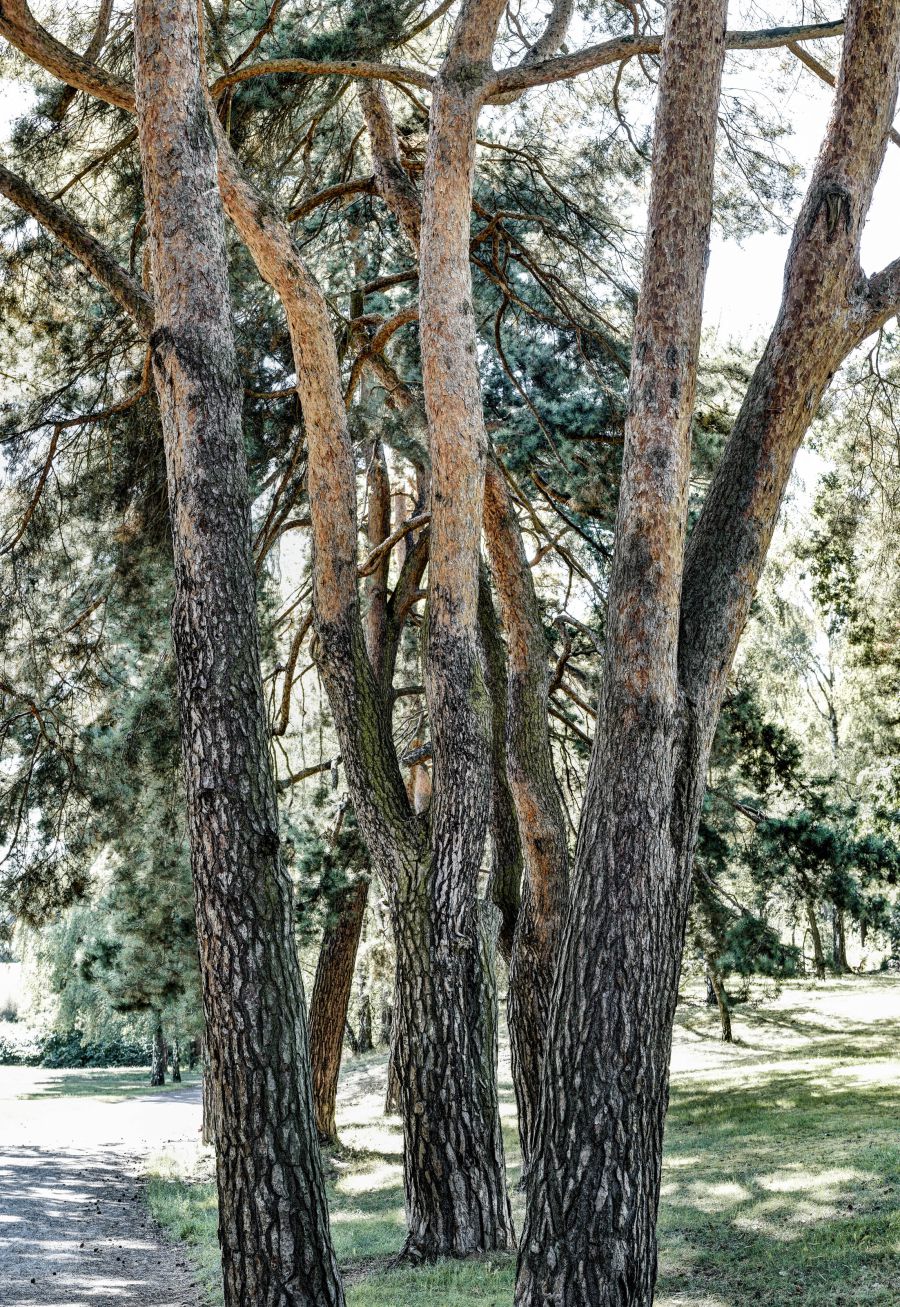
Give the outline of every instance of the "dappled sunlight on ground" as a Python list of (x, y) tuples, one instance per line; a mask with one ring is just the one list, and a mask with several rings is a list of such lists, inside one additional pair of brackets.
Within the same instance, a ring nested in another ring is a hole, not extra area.
[[(716, 1010), (707, 1007), (700, 992), (689, 991), (678, 1007), (660, 1217), (660, 1275), (656, 1307), (900, 1307), (900, 978), (879, 976), (793, 985), (778, 991), (771, 985), (754, 985), (749, 1001), (734, 1009), (735, 1045), (720, 1043)], [(515, 1260), (511, 1255), (416, 1269), (391, 1266), (404, 1238), (400, 1122), (382, 1114), (388, 1060), (382, 1053), (349, 1060), (342, 1079), (338, 1118), (342, 1147), (329, 1159), (333, 1233), (348, 1285), (348, 1307), (511, 1307)], [(209, 1283), (215, 1282), (214, 1203), (212, 1184), (188, 1186), (175, 1177), (160, 1181), (159, 1209), (169, 1228), (194, 1243)], [(522, 1195), (516, 1189), (520, 1161), (506, 1045), (501, 1052), (501, 1107), (517, 1229), (521, 1227)]]

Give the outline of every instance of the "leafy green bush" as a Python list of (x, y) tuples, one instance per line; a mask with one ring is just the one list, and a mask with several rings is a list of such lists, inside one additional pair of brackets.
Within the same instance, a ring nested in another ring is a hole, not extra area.
[(85, 1042), (81, 1031), (76, 1029), (67, 1032), (53, 1033), (45, 1039), (40, 1065), (54, 1069), (95, 1067), (142, 1066), (148, 1063), (148, 1052), (146, 1047), (128, 1042), (121, 1038), (115, 1038), (93, 1042)]

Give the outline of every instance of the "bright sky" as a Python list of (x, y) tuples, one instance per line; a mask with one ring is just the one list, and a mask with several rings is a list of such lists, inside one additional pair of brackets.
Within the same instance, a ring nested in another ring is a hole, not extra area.
[[(747, 239), (742, 246), (718, 236), (713, 237), (705, 297), (705, 320), (708, 328), (715, 331), (723, 342), (733, 338), (748, 342), (770, 331), (780, 302), (784, 267), (791, 235), (766, 232)], [(900, 147), (889, 143), (887, 156), (863, 238), (862, 259), (864, 270), (870, 274), (900, 256)], [(832, 90), (799, 64), (795, 89), (783, 103), (784, 114), (793, 127), (793, 136), (789, 144), (795, 159), (810, 172), (827, 124), (832, 98)], [(802, 197), (806, 179), (798, 188)]]

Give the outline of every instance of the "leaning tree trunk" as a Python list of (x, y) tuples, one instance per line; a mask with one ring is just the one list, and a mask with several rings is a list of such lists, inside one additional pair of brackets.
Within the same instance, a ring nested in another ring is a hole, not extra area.
[(333, 908), (333, 918), (326, 927), (317, 966), (309, 1012), (309, 1030), (313, 1096), (316, 1126), (320, 1143), (337, 1146), (336, 1101), (344, 1034), (357, 952), (368, 893), (368, 880), (361, 879), (342, 890)]
[(326, 1197), (313, 1117), (303, 992), (294, 938), (291, 884), (280, 859), (278, 819), (261, 675), (247, 479), (241, 420), (242, 388), (235, 356), (222, 211), (217, 182), (217, 152), (205, 96), (195, 6), (188, 0), (137, 0), (135, 11), (135, 92), (155, 298), (152, 362), (163, 427), (175, 572), (173, 631), (178, 676), (183, 758), (209, 1064), (217, 1101), (217, 1174), (225, 1307), (343, 1304), (343, 1294), (330, 1238)]
[(151, 1063), (150, 1086), (157, 1087), (164, 1085), (166, 1072), (166, 1043), (161, 1018), (157, 1015), (151, 1047)]
[(656, 1234), (670, 1047), (688, 897), (677, 833), (676, 759), (683, 726), (677, 664), (679, 600), (685, 533), (692, 414), (712, 198), (712, 180), (727, 0), (672, 0), (663, 41), (643, 282), (635, 323), (629, 406), (609, 602), (603, 682), (573, 877), (571, 907), (563, 934), (538, 1124), (540, 1146), (527, 1177), (527, 1218), (522, 1240), (516, 1302), (523, 1307), (650, 1307), (656, 1279)]

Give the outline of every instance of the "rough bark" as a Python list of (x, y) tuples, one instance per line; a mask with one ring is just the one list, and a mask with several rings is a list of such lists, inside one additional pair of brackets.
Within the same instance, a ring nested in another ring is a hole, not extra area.
[[(674, 464), (664, 436), (680, 426), (681, 413), (667, 415), (662, 379), (680, 410), (688, 361), (666, 315), (685, 298), (683, 277), (699, 272), (688, 244), (666, 278), (648, 277), (660, 239), (676, 224), (675, 245), (703, 224), (692, 224), (682, 200), (706, 187), (696, 160), (677, 159), (685, 139), (655, 153), (644, 289), (636, 326), (631, 400), (610, 604), (609, 638), (598, 728), (554, 1003), (570, 1020), (555, 1024), (545, 1070), (547, 1089), (568, 1076), (577, 1093), (542, 1098), (545, 1147), (533, 1172), (517, 1293), (517, 1303), (645, 1307), (652, 1302), (655, 1273), (654, 1235), (669, 1053), (693, 852), (712, 737), (728, 672), (768, 547), (794, 454), (836, 366), (897, 302), (897, 265), (866, 281), (859, 268), (859, 236), (883, 157), (896, 101), (900, 42), (900, 6), (857, 0), (850, 4), (834, 114), (793, 236), (780, 315), (720, 463), (685, 560), (677, 642), (679, 559), (683, 530), (666, 510), (684, 464)], [(708, 62), (718, 50), (713, 30), (694, 33), (679, 59), (667, 61), (675, 29), (712, 19), (721, 33), (722, 7), (672, 5), (662, 67), (695, 83), (679, 121), (696, 145), (712, 132), (691, 120), (711, 89)], [(661, 75), (656, 142), (662, 141), (668, 77)], [(665, 297), (647, 324), (647, 288)], [(699, 315), (700, 286), (686, 295)], [(661, 341), (646, 325), (665, 328)], [(649, 440), (635, 440), (639, 423)]]
[(650, 1307), (656, 1279), (656, 1228), (670, 1043), (687, 900), (673, 838), (675, 763), (681, 716), (677, 679), (677, 636), (692, 414), (712, 192), (715, 129), (724, 52), (726, 0), (676, 0), (670, 5), (662, 55), (642, 290), (636, 317), (629, 406), (598, 722), (574, 871), (571, 910), (564, 930), (544, 1076), (539, 1133), (542, 1145), (529, 1170), (527, 1215), (520, 1256), (517, 1303), (531, 1307)]
[[(404, 1018), (411, 1003), (430, 1034), (429, 1046), (415, 1065), (401, 1055), (401, 1095), (408, 1132), (409, 1176), (422, 1220), (410, 1222), (407, 1253), (427, 1257), (512, 1247), (513, 1239), (494, 1066), (496, 1030), (491, 1024), (491, 977), (485, 963), (478, 884), (490, 808), (489, 710), (479, 654), (478, 607), (480, 533), (487, 440), (482, 416), (469, 260), (470, 218), (479, 91), (503, 8), (502, 0), (470, 0), (462, 6), (433, 95), (424, 179), (420, 263), (420, 339), (431, 458), (431, 524), (425, 676), (434, 763), (430, 826), (431, 862), (426, 883), (411, 887), (425, 898), (424, 934), (412, 944), (428, 956), (427, 982), (398, 1002)], [(447, 1170), (455, 1177), (451, 1188), (440, 1182)], [(400, 1054), (409, 1048), (401, 1022)]]
[(180, 1083), (182, 1079), (181, 1073), (180, 1052), (180, 1046), (177, 1037), (173, 1042), (171, 1049), (172, 1081), (176, 1083)]
[(188, 0), (137, 0), (135, 11), (135, 68), (138, 129), (153, 266), (155, 325), (150, 342), (164, 435), (175, 570), (173, 633), (178, 674), (183, 758), (210, 1075), (216, 1090), (219, 1227), (226, 1307), (342, 1304), (343, 1295), (329, 1234), (327, 1205), (313, 1117), (302, 983), (294, 941), (291, 885), (279, 857), (278, 819), (261, 677), (247, 482), (241, 422), (242, 389), (235, 359), (222, 212), (217, 189), (217, 154), (202, 81), (196, 7)]
[(317, 965), (310, 1007), (309, 1022), (310, 1051), (315, 1122), (320, 1142), (329, 1146), (337, 1146), (336, 1100), (344, 1033), (352, 986), (354, 968), (368, 893), (368, 880), (362, 879), (342, 890), (325, 931)]

